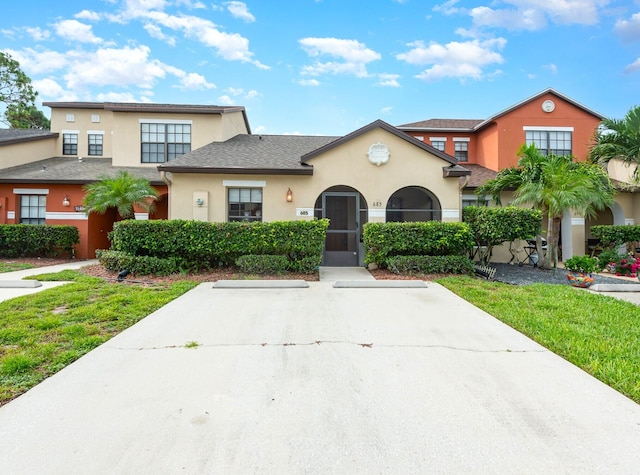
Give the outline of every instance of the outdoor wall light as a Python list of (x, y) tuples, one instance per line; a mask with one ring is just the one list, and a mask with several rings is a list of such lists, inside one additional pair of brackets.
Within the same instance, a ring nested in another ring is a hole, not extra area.
[(70, 201), (68, 197), (69, 196), (65, 196), (62, 202), (63, 206), (65, 207), (69, 207), (70, 205)]
[(198, 206), (202, 206), (204, 202), (202, 198), (198, 198), (197, 200), (196, 198), (196, 203)]
[(293, 198), (293, 194), (290, 188), (289, 188), (286, 194), (286, 201), (288, 202), (292, 202)]

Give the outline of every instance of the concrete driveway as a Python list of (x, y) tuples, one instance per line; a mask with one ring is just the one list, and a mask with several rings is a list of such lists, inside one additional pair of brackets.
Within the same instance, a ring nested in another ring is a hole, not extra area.
[(434, 283), (423, 289), (334, 288), (331, 282), (312, 282), (307, 289), (214, 289), (210, 283), (198, 286), (0, 410), (0, 465), (2, 474), (87, 474), (334, 473), (338, 474), (489, 473), (637, 473), (640, 465), (640, 406)]

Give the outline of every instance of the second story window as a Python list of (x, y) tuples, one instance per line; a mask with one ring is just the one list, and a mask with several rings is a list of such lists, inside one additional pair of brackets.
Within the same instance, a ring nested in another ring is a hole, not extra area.
[(454, 154), (455, 152), (455, 157), (458, 161), (463, 162), (468, 162), (468, 142), (464, 141), (456, 141), (454, 145), (455, 145)]
[(163, 163), (174, 159), (182, 155), (191, 151), (191, 124), (157, 123), (141, 123), (141, 159), (142, 163)]
[(88, 155), (93, 156), (103, 156), (103, 134), (88, 134)]
[(445, 137), (429, 137), (430, 145), (439, 150), (444, 152), (447, 138)]
[(77, 155), (78, 151), (78, 133), (63, 133), (63, 155)]
[(526, 144), (529, 145), (534, 144), (539, 151), (544, 155), (553, 154), (561, 156), (568, 156), (572, 154), (572, 131), (538, 130), (526, 130)]

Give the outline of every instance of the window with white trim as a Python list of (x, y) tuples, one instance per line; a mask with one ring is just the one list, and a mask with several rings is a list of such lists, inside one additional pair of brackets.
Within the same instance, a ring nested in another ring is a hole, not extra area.
[(45, 224), (46, 216), (46, 195), (40, 194), (36, 194), (32, 195), (28, 194), (20, 194), (20, 224)]
[(554, 154), (561, 156), (568, 156), (572, 154), (572, 131), (538, 130), (526, 130), (526, 144), (530, 145), (534, 144), (539, 151), (544, 155)]
[(103, 134), (88, 134), (88, 155), (93, 156), (103, 156)]
[(468, 161), (468, 141), (455, 141), (454, 146), (454, 153), (455, 158), (459, 161), (464, 162)]
[(441, 151), (445, 151), (445, 147), (446, 143), (445, 141), (433, 140), (432, 139), (431, 144), (432, 146), (437, 149)]
[(141, 123), (141, 159), (142, 163), (162, 163), (170, 161), (191, 151), (191, 124), (163, 123)]
[(256, 221), (262, 221), (262, 188), (228, 188), (228, 221), (243, 221), (247, 222)]
[(63, 155), (77, 155), (78, 151), (78, 133), (63, 133)]

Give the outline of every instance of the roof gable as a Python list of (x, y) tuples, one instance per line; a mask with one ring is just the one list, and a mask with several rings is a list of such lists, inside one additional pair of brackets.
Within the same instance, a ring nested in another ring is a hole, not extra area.
[(411, 136), (403, 132), (397, 128), (379, 119), (355, 131), (314, 150), (302, 156), (301, 163), (306, 163), (310, 160), (335, 148), (368, 132), (377, 128), (382, 129), (391, 134), (445, 161), (449, 164), (455, 166), (457, 165), (457, 160), (449, 155), (435, 148), (430, 145)]

